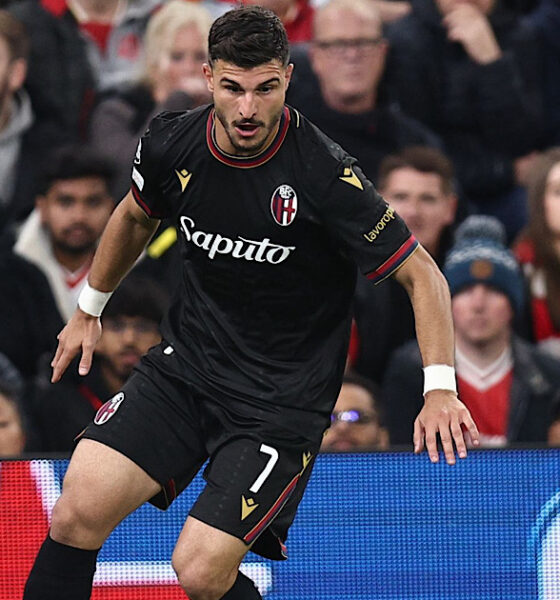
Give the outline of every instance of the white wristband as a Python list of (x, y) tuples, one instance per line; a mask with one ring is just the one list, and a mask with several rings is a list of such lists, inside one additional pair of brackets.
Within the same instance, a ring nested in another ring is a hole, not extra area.
[(113, 293), (114, 292), (102, 292), (91, 287), (87, 281), (79, 296), (78, 303), (79, 308), (84, 312), (92, 316), (99, 317), (108, 301)]
[(430, 365), (424, 368), (424, 388), (423, 395), (433, 390), (448, 390), (456, 393), (457, 391), (454, 367), (442, 364), (438, 364), (434, 365)]

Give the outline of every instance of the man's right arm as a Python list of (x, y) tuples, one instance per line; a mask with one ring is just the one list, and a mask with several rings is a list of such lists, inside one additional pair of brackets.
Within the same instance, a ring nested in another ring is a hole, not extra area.
[[(112, 292), (128, 272), (157, 229), (160, 220), (149, 218), (137, 203), (130, 191), (115, 209), (105, 229), (96, 252), (88, 279), (89, 286), (101, 292)], [(58, 348), (51, 364), (53, 368), (52, 383), (58, 381), (72, 360), (81, 349), (82, 355), (79, 366), (79, 373), (84, 376), (90, 371), (94, 348), (101, 334), (100, 319), (77, 308), (73, 316), (58, 336)]]

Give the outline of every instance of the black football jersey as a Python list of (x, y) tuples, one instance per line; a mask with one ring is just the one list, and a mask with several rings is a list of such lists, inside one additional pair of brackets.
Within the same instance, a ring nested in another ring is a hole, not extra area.
[(187, 380), (214, 390), (216, 398), (234, 398), (261, 415), (278, 416), (279, 407), (286, 407), (292, 419), (297, 410), (328, 416), (337, 397), (346, 357), (350, 325), (350, 310), (357, 268), (376, 283), (389, 275), (409, 257), (418, 245), (405, 225), (364, 176), (353, 159), (294, 109), (285, 106), (276, 138), (258, 155), (249, 157), (230, 156), (219, 149), (214, 136), (215, 112), (211, 105), (185, 113), (164, 113), (156, 117), (139, 143), (132, 172), (132, 191), (136, 201), (151, 218), (171, 218), (176, 222), (183, 260), (178, 291), (162, 327), (162, 334), (184, 361)]

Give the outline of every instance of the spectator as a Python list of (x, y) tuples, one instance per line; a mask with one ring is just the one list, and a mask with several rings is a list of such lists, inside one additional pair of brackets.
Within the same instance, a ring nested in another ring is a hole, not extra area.
[(525, 223), (527, 216), (525, 192), (521, 185), (526, 166), (525, 156), (531, 154), (541, 140), (543, 128), (543, 105), (541, 87), (541, 58), (537, 36), (515, 11), (509, 10), (498, 0), (412, 0), (413, 13), (389, 26), (388, 37), (391, 49), (387, 71), (389, 88), (405, 113), (419, 120), (440, 135), (455, 166), (458, 179), (467, 196), (481, 213), (496, 215), (505, 225), (510, 240)]
[(14, 253), (8, 239), (4, 238), (0, 253), (0, 314), (4, 315), (0, 329), (0, 352), (6, 355), (19, 371), (25, 380), (29, 381), (36, 375), (41, 357), (47, 352), (55, 351), (56, 343), (56, 336), (63, 324), (47, 279), (41, 270), (31, 262)]
[(291, 44), (306, 42), (310, 41), (312, 37), (312, 33), (314, 9), (311, 5), (308, 0), (243, 0), (243, 4), (248, 5), (259, 5), (271, 10), (282, 20)]
[(24, 223), (18, 235), (14, 251), (40, 268), (48, 280), (58, 309), (63, 320), (68, 320), (76, 308), (78, 296), (86, 280), (97, 243), (114, 207), (114, 202), (108, 191), (111, 179), (114, 175), (113, 168), (103, 156), (83, 146), (68, 146), (55, 153), (50, 160), (42, 194), (38, 196), (35, 209)]
[[(452, 239), (452, 230), (457, 208), (457, 197), (455, 193), (453, 166), (447, 157), (436, 149), (416, 146), (408, 148), (397, 154), (387, 156), (381, 163), (377, 182), (379, 190), (385, 199), (400, 215), (416, 238), (440, 265)], [(414, 319), (409, 297), (391, 278), (376, 287), (366, 280), (358, 278), (354, 303), (354, 317), (356, 325), (353, 333), (358, 350), (353, 366), (356, 371), (380, 383), (392, 352), (405, 342), (415, 337)], [(385, 315), (381, 322), (378, 318), (379, 314)]]
[(16, 369), (4, 355), (0, 354), (0, 459), (8, 457), (18, 457), (25, 449), (26, 437), (25, 415), (19, 399), (23, 389), (23, 383)]
[(170, 0), (149, 21), (144, 41), (145, 50), (140, 81), (127, 89), (102, 101), (92, 115), (90, 134), (92, 145), (107, 153), (113, 159), (118, 171), (114, 192), (115, 197), (120, 199), (130, 189), (130, 167), (138, 141), (155, 114), (164, 110), (185, 110), (210, 101), (210, 95), (202, 70), (202, 65), (206, 59), (206, 40), (212, 20), (210, 14), (202, 6), (182, 0)]
[[(314, 21), (314, 38), (310, 48), (311, 67), (318, 81), (319, 89), (306, 77), (304, 57), (300, 53), (295, 55), (296, 68), (294, 74), (301, 73), (289, 88), (289, 101), (345, 149), (359, 160), (366, 175), (376, 181), (378, 166), (384, 156), (415, 144), (437, 146), (440, 142), (423, 125), (403, 115), (387, 102), (381, 85), (388, 45), (382, 36), (382, 23), (378, 11), (369, 0), (333, 0), (316, 10)], [(301, 75), (303, 70), (305, 81)]]
[(375, 383), (364, 377), (348, 372), (344, 377), (339, 395), (331, 417), (331, 425), (323, 439), (321, 450), (346, 451), (382, 450), (387, 448), (389, 444), (387, 432), (383, 425), (381, 410), (380, 393)]
[(70, 451), (73, 446), (73, 440), (90, 421), (105, 401), (119, 392), (142, 355), (160, 341), (159, 326), (167, 301), (165, 292), (151, 280), (131, 275), (124, 280), (111, 298), (103, 314), (102, 320), (103, 332), (96, 350), (92, 369), (86, 377), (78, 376), (77, 367), (68, 370), (61, 382), (53, 385), (48, 382), (49, 375), (39, 380), (37, 392), (34, 396), (33, 411), (42, 451)]
[(30, 212), (32, 203), (28, 189), (34, 178), (33, 170), (39, 157), (33, 152), (37, 139), (32, 140), (29, 135), (34, 119), (29, 96), (23, 88), (27, 70), (27, 61), (29, 50), (29, 41), (24, 26), (8, 12), (0, 9), (0, 179), (0, 232), (5, 229), (7, 224), (20, 219)]
[[(492, 217), (471, 216), (457, 229), (456, 242), (445, 262), (444, 271), (450, 286), (456, 338), (456, 368), (459, 396), (471, 412), (480, 430), (482, 446), (500, 446), (513, 442), (546, 442), (552, 407), (560, 398), (560, 362), (513, 334), (512, 323), (515, 314), (522, 310), (524, 298), (523, 278), (514, 256), (505, 246), (505, 233), (502, 224)], [(389, 365), (383, 387), (388, 415), (389, 435), (393, 443), (410, 443), (412, 432), (405, 424), (407, 415), (414, 413), (421, 397), (422, 385), (421, 357), (416, 342), (409, 342), (394, 353)]]
[(522, 266), (528, 285), (530, 299), (527, 318), (527, 328), (529, 337), (540, 346), (560, 358), (560, 147), (551, 149), (542, 155), (535, 167), (529, 190), (530, 219), (527, 228), (522, 234), (515, 248), (516, 255)]

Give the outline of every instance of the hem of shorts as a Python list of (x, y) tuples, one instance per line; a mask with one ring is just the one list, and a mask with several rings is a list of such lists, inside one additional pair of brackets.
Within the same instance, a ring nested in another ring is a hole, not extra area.
[[(144, 466), (140, 464), (126, 452), (115, 444), (108, 443), (106, 440), (102, 440), (97, 438), (94, 433), (89, 433), (90, 426), (76, 438), (76, 443), (83, 439), (90, 439), (106, 446), (118, 452), (130, 460), (147, 474), (151, 478), (163, 488), (154, 497), (154, 498), (160, 494), (164, 494), (167, 501), (167, 494), (165, 490), (166, 483), (162, 483), (159, 479)], [(166, 508), (161, 510), (165, 510), (171, 503), (169, 502)]]

